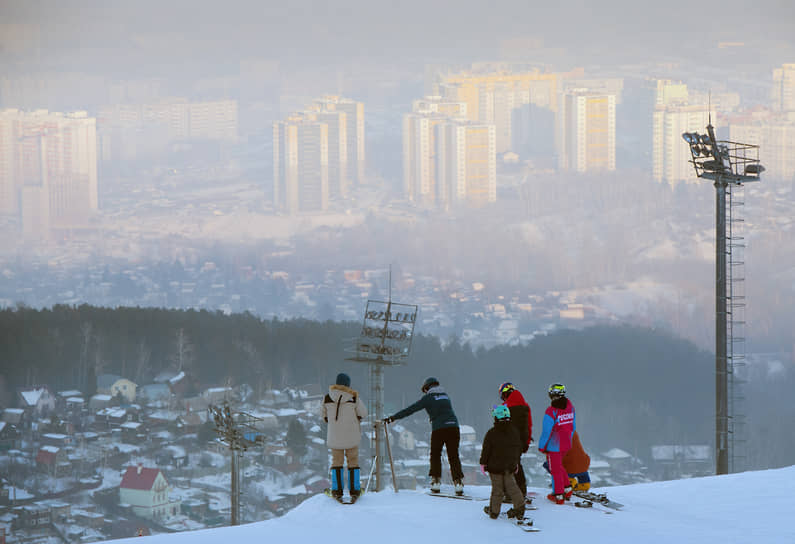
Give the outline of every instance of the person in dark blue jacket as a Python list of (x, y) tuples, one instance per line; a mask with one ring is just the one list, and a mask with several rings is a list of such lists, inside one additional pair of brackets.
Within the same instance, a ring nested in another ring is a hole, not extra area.
[(387, 423), (404, 418), (424, 408), (427, 412), (432, 426), (430, 456), (430, 466), (429, 475), (431, 479), (431, 492), (439, 494), (441, 487), (441, 454), (443, 446), (446, 448), (456, 495), (463, 495), (463, 472), (459, 456), (460, 431), (458, 421), (452, 407), (450, 398), (440, 385), (438, 379), (429, 376), (422, 385), (423, 397), (416, 402), (391, 416), (383, 419)]

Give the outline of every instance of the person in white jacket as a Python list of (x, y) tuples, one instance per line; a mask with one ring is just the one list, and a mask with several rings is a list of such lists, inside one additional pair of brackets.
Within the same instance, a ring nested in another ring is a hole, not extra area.
[(327, 438), (327, 445), (330, 449), (332, 458), (331, 467), (331, 495), (338, 500), (342, 498), (344, 486), (343, 477), (343, 461), (347, 460), (350, 499), (356, 500), (361, 493), (360, 482), (360, 470), (358, 458), (358, 451), (361, 438), (360, 421), (367, 416), (367, 410), (357, 391), (350, 387), (350, 377), (344, 373), (339, 373), (336, 378), (336, 384), (329, 386), (329, 393), (325, 396), (323, 406), (323, 420), (328, 423)]

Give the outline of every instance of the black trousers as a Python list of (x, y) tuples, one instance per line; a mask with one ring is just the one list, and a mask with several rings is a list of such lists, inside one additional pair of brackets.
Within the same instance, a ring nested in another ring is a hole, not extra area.
[(441, 478), (442, 471), (441, 464), (441, 454), (443, 446), (445, 446), (453, 480), (463, 480), (463, 472), (459, 456), (460, 431), (458, 427), (455, 427), (447, 427), (432, 431), (431, 436), (430, 459), (430, 467), (429, 476), (433, 478)]

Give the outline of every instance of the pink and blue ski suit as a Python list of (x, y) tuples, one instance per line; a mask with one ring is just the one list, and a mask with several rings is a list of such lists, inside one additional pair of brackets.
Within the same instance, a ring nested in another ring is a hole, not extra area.
[[(548, 407), (545, 412), (542, 425), (542, 432), (538, 442), (539, 446), (539, 451), (546, 454), (549, 467), (554, 483), (554, 495), (563, 494), (568, 482), (568, 475), (561, 461), (572, 445), (572, 436), (576, 428), (575, 412), (574, 407), (570, 400), (564, 398), (557, 401), (553, 401), (553, 405)], [(560, 407), (564, 399), (566, 403), (565, 408)]]

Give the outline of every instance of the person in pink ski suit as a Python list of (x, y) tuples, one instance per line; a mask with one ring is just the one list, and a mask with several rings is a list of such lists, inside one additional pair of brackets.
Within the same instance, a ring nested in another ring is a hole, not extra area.
[(576, 429), (575, 412), (573, 404), (566, 397), (565, 385), (556, 383), (550, 386), (548, 392), (552, 404), (546, 409), (543, 419), (541, 435), (538, 442), (538, 448), (540, 452), (546, 454), (549, 468), (553, 478), (553, 493), (546, 497), (557, 504), (563, 504), (572, 494), (567, 472), (563, 465), (563, 458), (572, 446), (572, 435)]

